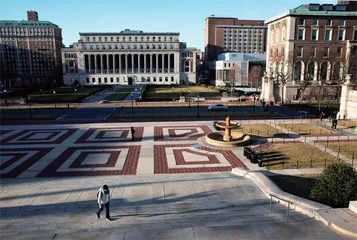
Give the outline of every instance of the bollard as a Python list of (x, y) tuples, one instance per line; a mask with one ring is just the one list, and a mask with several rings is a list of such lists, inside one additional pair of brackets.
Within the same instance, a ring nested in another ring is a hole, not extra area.
[(310, 168), (312, 168), (312, 158), (310, 161)]
[(339, 146), (337, 158), (339, 159), (340, 150), (340, 146)]

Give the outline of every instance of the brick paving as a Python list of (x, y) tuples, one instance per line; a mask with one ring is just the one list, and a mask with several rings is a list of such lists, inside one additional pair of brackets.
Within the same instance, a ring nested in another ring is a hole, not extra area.
[[(242, 156), (242, 148), (222, 149), (205, 146), (204, 141), (204, 136), (213, 130), (211, 121), (191, 122), (173, 122), (113, 123), (73, 124), (53, 125), (6, 125), (2, 127), (0, 137), (1, 150), (0, 159), (0, 178), (66, 177), (85, 176), (136, 175), (138, 170), (142, 174), (191, 173), (229, 171), (233, 168), (238, 167), (254, 169), (259, 169)], [(252, 145), (257, 150), (266, 149), (273, 144), (282, 143), (295, 143), (306, 142), (310, 144), (327, 141), (357, 141), (357, 136), (324, 135), (314, 136), (294, 136), (283, 130), (272, 138), (267, 138), (267, 142), (260, 145)], [(134, 140), (131, 139), (130, 128), (132, 124), (136, 129)], [(271, 121), (263, 120), (261, 122), (275, 127), (278, 121)], [(352, 161), (342, 157), (347, 163)], [(327, 153), (335, 155), (330, 149)], [(315, 146), (320, 149), (319, 144)]]

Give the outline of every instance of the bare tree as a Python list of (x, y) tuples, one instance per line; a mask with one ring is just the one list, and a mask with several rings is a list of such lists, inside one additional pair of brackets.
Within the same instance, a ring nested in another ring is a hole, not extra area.
[(263, 69), (261, 65), (254, 65), (249, 69), (248, 78), (248, 84), (252, 87), (260, 87), (262, 85)]

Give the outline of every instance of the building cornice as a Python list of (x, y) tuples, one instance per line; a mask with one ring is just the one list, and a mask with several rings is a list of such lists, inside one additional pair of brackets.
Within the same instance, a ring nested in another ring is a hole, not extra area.
[(118, 35), (122, 36), (133, 35), (162, 35), (179, 36), (180, 34), (181, 33), (173, 32), (80, 32), (79, 35), (82, 36), (114, 36)]

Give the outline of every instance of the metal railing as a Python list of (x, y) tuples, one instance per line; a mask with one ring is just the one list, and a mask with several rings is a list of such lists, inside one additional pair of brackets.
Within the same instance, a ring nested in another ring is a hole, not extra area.
[(270, 208), (269, 213), (271, 213), (272, 209), (272, 201), (273, 197), (280, 200), (288, 203), (287, 210), (286, 218), (286, 222), (288, 222), (289, 213), (290, 205), (291, 204), (292, 204), (294, 203), (290, 201), (279, 197), (273, 194), (269, 194), (270, 198)]

